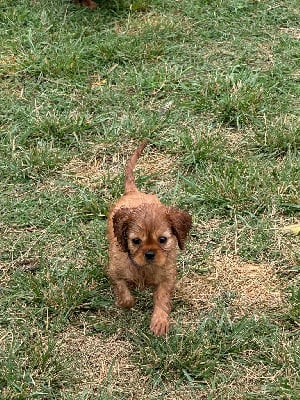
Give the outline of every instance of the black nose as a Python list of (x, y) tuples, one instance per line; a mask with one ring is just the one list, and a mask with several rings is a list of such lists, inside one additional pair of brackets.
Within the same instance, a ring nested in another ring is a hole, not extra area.
[(155, 257), (155, 252), (151, 250), (149, 250), (145, 252), (144, 255), (146, 259), (150, 261), (154, 259)]

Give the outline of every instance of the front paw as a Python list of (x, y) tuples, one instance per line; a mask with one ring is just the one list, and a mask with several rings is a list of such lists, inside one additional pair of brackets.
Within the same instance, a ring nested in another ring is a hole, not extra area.
[(169, 318), (167, 314), (163, 313), (161, 314), (153, 314), (152, 319), (151, 317), (150, 330), (157, 336), (164, 336), (168, 333), (169, 327)]
[(116, 305), (119, 307), (123, 308), (128, 309), (132, 308), (135, 304), (135, 298), (133, 296), (129, 295), (127, 296), (123, 296), (122, 298), (118, 298), (116, 302)]

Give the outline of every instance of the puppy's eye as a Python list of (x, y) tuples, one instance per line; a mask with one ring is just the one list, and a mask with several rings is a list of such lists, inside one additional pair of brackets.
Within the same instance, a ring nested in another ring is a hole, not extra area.
[(132, 241), (133, 244), (138, 245), (141, 243), (141, 239), (137, 238), (133, 238)]
[(167, 242), (167, 238), (163, 236), (159, 238), (159, 243), (163, 244)]

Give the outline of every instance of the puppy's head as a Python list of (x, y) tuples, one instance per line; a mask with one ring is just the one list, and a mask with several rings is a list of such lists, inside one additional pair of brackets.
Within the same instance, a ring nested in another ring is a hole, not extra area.
[(176, 208), (153, 204), (144, 204), (140, 206), (132, 209), (124, 207), (117, 210), (113, 218), (113, 222), (114, 232), (122, 251), (127, 252), (135, 264), (141, 267), (148, 265), (152, 265), (160, 267), (165, 265), (168, 259), (175, 258), (177, 243), (180, 249), (183, 249), (186, 238), (192, 223), (191, 216), (187, 213)]

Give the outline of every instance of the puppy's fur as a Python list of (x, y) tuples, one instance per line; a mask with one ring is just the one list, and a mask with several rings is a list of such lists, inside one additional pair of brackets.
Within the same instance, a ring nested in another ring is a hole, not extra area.
[(150, 329), (157, 336), (165, 335), (169, 328), (169, 316), (171, 305), (171, 298), (174, 290), (176, 278), (176, 257), (177, 245), (182, 250), (192, 223), (191, 217), (188, 213), (173, 207), (164, 206), (155, 195), (142, 193), (138, 191), (134, 181), (133, 170), (138, 159), (147, 144), (146, 140), (136, 150), (128, 162), (125, 171), (125, 193), (113, 206), (110, 211), (108, 221), (109, 257), (109, 274), (114, 288), (117, 305), (124, 308), (130, 308), (134, 306), (135, 300), (130, 290), (131, 286), (141, 289), (147, 286), (154, 288), (154, 308), (151, 320)]
[(84, 5), (85, 6), (91, 9), (95, 9), (97, 6), (97, 5), (94, 1), (90, 0), (74, 0), (76, 4)]

